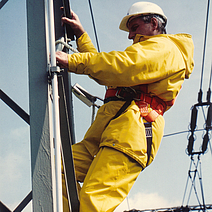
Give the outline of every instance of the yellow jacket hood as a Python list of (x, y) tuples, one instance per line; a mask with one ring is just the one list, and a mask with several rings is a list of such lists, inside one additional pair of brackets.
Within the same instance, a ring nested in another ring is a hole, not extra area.
[[(185, 77), (187, 79), (189, 78), (192, 72), (194, 67), (194, 63), (193, 58), (194, 47), (192, 39), (192, 36), (188, 34), (181, 33), (179, 34), (165, 34), (155, 35), (159, 37), (164, 37), (172, 41), (177, 47), (180, 51), (182, 55), (186, 66)], [(134, 44), (138, 42), (144, 41), (152, 37), (153, 36), (149, 36), (137, 35), (134, 41)]]
[(191, 40), (191, 35), (185, 34), (179, 34), (175, 35), (171, 35), (167, 37), (174, 42), (179, 49), (182, 54), (184, 60), (186, 65), (186, 69), (185, 76), (187, 80), (190, 76), (193, 70), (194, 66), (193, 55), (194, 47), (192, 39)]

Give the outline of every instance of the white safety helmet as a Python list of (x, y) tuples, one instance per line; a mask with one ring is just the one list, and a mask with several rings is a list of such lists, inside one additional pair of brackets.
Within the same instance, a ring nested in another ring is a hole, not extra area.
[(127, 16), (124, 17), (121, 22), (119, 27), (120, 29), (128, 32), (129, 30), (127, 26), (128, 21), (131, 17), (139, 15), (143, 15), (154, 14), (159, 15), (164, 21), (166, 25), (167, 19), (167, 18), (161, 8), (157, 5), (153, 3), (149, 2), (137, 2), (132, 5), (128, 11)]

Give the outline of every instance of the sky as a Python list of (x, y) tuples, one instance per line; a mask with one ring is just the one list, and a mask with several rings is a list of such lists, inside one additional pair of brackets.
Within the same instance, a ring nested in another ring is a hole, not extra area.
[[(181, 206), (190, 164), (190, 158), (186, 153), (186, 149), (188, 141), (188, 133), (183, 133), (164, 137), (157, 155), (153, 163), (140, 174), (128, 197), (115, 211), (118, 212), (135, 208), (140, 210), (143, 209), (164, 208), (168, 207)], [(187, 131), (189, 127), (192, 105), (197, 104), (198, 93), (200, 86), (200, 79), (201, 75), (207, 4), (207, 0), (159, 0), (151, 0), (161, 7), (168, 18), (167, 32), (171, 34), (182, 33), (188, 33), (192, 35), (195, 47), (194, 54), (195, 67), (190, 79), (185, 81), (175, 104), (173, 108), (164, 115), (166, 123), (164, 134), (167, 135), (178, 132)], [(0, 88), (29, 114), (28, 69), (27, 46), (27, 28), (26, 5), (25, 0), (9, 0), (0, 11), (0, 69), (1, 73), (0, 82)], [(31, 190), (30, 149), (29, 130), (29, 126), (1, 101), (0, 102), (0, 200), (7, 205), (12, 211)], [(114, 50), (123, 50), (133, 43), (128, 39), (128, 34), (118, 29), (119, 23), (129, 8), (137, 0), (109, 0), (105, 1), (91, 0), (99, 42), (101, 51), (108, 52)], [(76, 139), (78, 142), (82, 139), (91, 122), (92, 109), (88, 107), (79, 100), (74, 97), (74, 112)], [(212, 204), (212, 182), (211, 149), (209, 149), (201, 158), (204, 195), (206, 204)], [(73, 0), (71, 4), (72, 9), (77, 13), (85, 29), (88, 33), (96, 46), (92, 23), (89, 8), (88, 1), (84, 0), (79, 1)], [(209, 20), (205, 61), (204, 66), (204, 75), (202, 87), (203, 93), (203, 101), (205, 101), (208, 88), (211, 68), (211, 36), (212, 30), (210, 21)], [(89, 92), (95, 96), (104, 97), (105, 88), (85, 76), (71, 74), (72, 84), (78, 83)], [(203, 130), (196, 134), (195, 148), (198, 150), (202, 142)], [(198, 117), (198, 129), (204, 128), (204, 122), (202, 110), (199, 110)], [(192, 192), (191, 200), (189, 201), (189, 205), (197, 205), (198, 203)], [(24, 211), (28, 212), (32, 211), (31, 204)], [(199, 181), (195, 181), (200, 195), (198, 184)], [(184, 203), (188, 203), (186, 197)]]

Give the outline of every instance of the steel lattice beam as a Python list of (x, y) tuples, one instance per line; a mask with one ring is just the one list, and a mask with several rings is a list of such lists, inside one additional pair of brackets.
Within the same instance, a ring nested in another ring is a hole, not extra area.
[(7, 0), (1, 0), (0, 3), (0, 9), (9, 1)]
[(18, 115), (27, 123), (30, 124), (30, 118), (28, 114), (18, 105), (5, 93), (0, 89), (0, 99), (2, 99), (2, 101), (6, 104)]
[(9, 210), (0, 200), (0, 212), (11, 212), (10, 208)]

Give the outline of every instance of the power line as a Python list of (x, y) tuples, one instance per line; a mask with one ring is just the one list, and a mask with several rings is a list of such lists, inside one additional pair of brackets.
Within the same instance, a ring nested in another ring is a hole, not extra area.
[(209, 82), (209, 85), (207, 93), (207, 98), (206, 98), (209, 103), (210, 101), (211, 94), (211, 90), (210, 87), (211, 89), (211, 85), (212, 71), (212, 63), (211, 65), (211, 70)]
[(94, 17), (92, 7), (91, 2), (92, 1), (88, 0), (90, 11), (93, 25), (95, 37), (97, 45), (98, 52), (100, 52), (100, 49), (98, 39), (97, 33), (95, 25)]
[(181, 134), (189, 132), (187, 129), (186, 131), (182, 131), (168, 134), (167, 134), (162, 137), (167, 137)]
[(206, 22), (205, 31), (204, 46), (203, 52), (202, 67), (201, 76), (200, 85), (200, 89), (198, 95), (198, 102), (202, 102), (202, 86), (203, 76), (204, 68), (205, 54), (206, 44), (207, 36), (208, 22), (209, 12), (210, 0), (208, 0), (207, 11)]
[[(186, 131), (181, 131), (177, 132), (164, 135), (163, 137), (167, 137), (176, 135), (190, 132), (190, 130), (184, 130)], [(194, 130), (197, 131), (202, 131), (206, 129), (197, 129), (199, 130)]]

